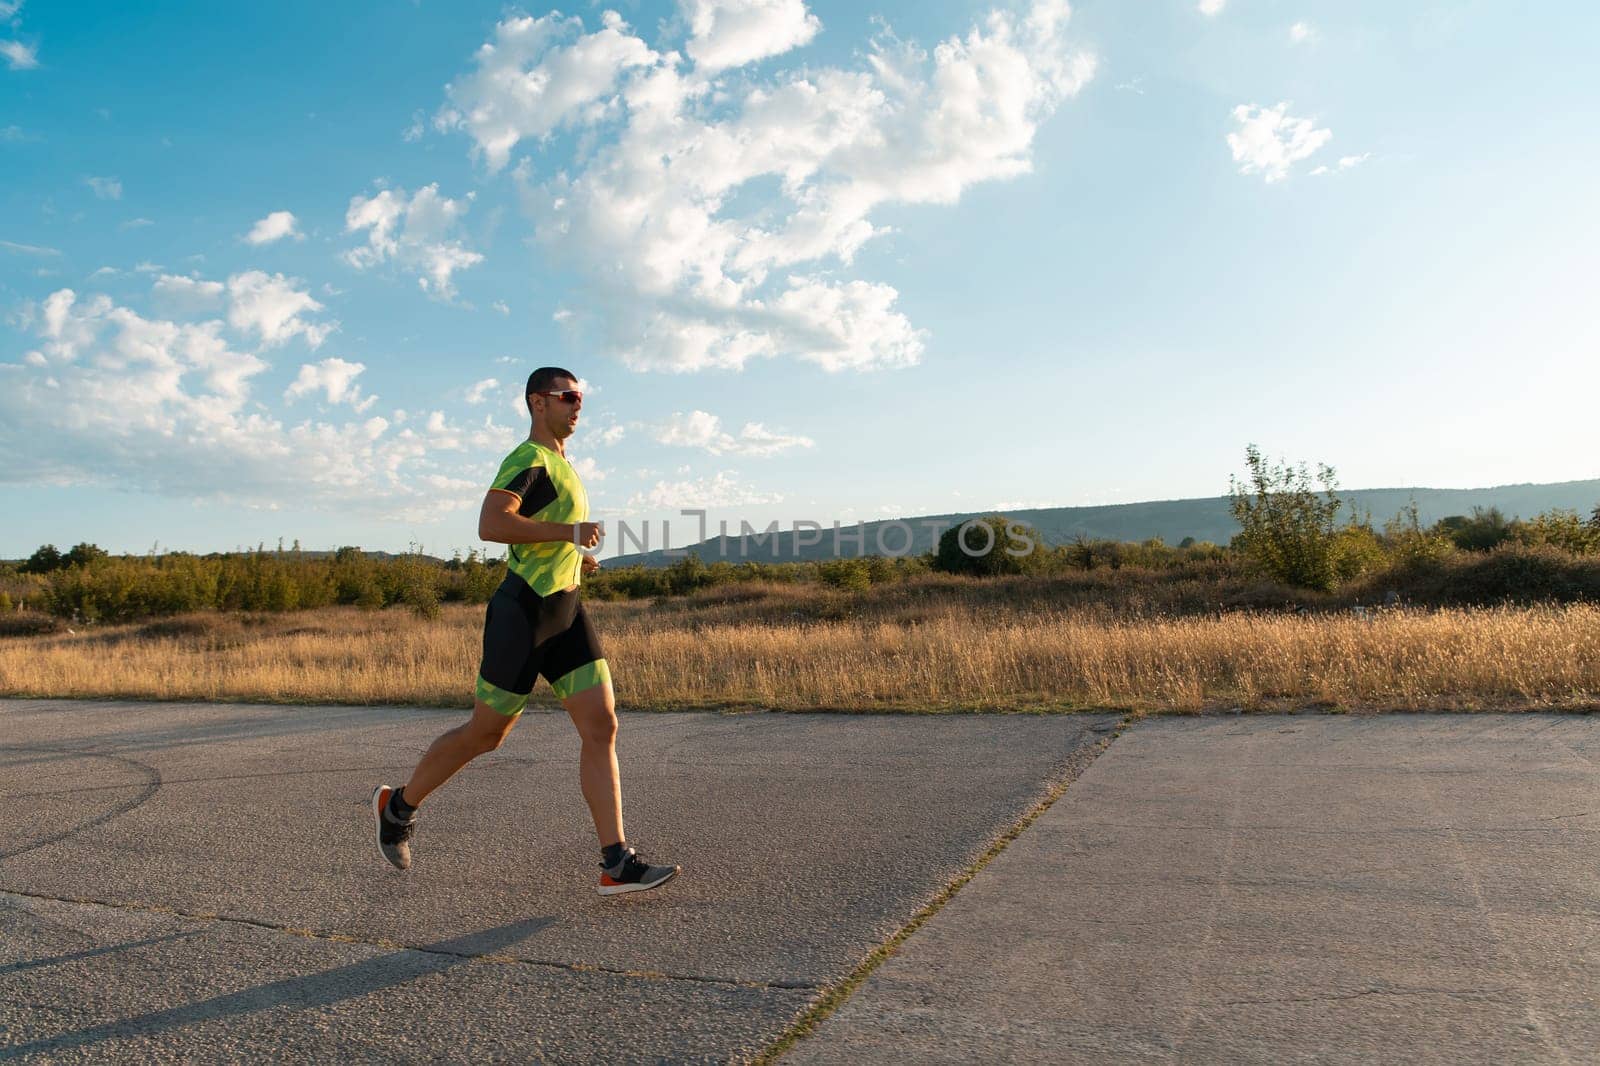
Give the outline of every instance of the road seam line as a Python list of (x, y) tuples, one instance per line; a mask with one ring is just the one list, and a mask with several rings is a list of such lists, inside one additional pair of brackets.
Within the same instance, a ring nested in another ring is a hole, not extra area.
[(972, 879), (1052, 806), (1138, 717), (1129, 713), (1105, 736), (1072, 752), (1060, 777), (1033, 806), (1010, 825), (980, 857), (948, 883), (898, 930), (876, 947), (845, 977), (822, 988), (818, 997), (771, 1043), (750, 1061), (751, 1066), (769, 1066), (816, 1030), (818, 1026), (847, 1001), (881, 964), (896, 954), (903, 943), (937, 913)]

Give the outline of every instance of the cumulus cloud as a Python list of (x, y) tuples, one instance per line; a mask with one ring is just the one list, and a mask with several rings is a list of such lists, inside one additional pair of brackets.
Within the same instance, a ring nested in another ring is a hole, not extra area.
[(465, 395), (466, 403), (473, 405), (484, 403), (493, 391), (500, 387), (500, 382), (493, 378), (488, 378), (479, 381), (467, 388)]
[(365, 412), (376, 402), (377, 396), (363, 396), (361, 388), (354, 381), (366, 368), (364, 364), (336, 358), (327, 358), (315, 364), (302, 364), (295, 381), (291, 383), (284, 395), (285, 399), (292, 400), (301, 396), (321, 392), (329, 404), (347, 403), (358, 412)]
[[(269, 366), (259, 355), (237, 350), (224, 338), (222, 321), (184, 323), (144, 317), (100, 294), (83, 298), (69, 288), (51, 293), (28, 317), (36, 344), (20, 364), (0, 364), (0, 484), (110, 484), (188, 499), (220, 499), (251, 506), (346, 506), (351, 499), (365, 500), (376, 515), (420, 519), (471, 506), (482, 496), (476, 484), (439, 465), (430, 433), (392, 429), (383, 417), (287, 423), (269, 415), (252, 399), (251, 384)], [(354, 375), (335, 367), (316, 387), (326, 389), (345, 373), (342, 399), (352, 403)]]
[(585, 456), (572, 458), (571, 464), (583, 482), (588, 483), (599, 481), (605, 479), (606, 473), (592, 457)]
[(1267, 183), (1278, 182), (1287, 177), (1293, 164), (1313, 154), (1332, 138), (1331, 130), (1316, 128), (1312, 120), (1287, 115), (1288, 102), (1282, 102), (1272, 108), (1263, 108), (1253, 105), (1238, 105), (1231, 114), (1239, 127), (1226, 138), (1241, 174), (1261, 173)]
[(663, 422), (648, 427), (656, 441), (661, 444), (701, 448), (714, 455), (731, 454), (750, 456), (766, 456), (797, 448), (811, 448), (815, 442), (803, 436), (771, 432), (761, 423), (747, 422), (736, 436), (722, 430), (718, 416), (697, 410), (688, 413), (675, 413)]
[(284, 344), (296, 336), (302, 336), (309, 347), (317, 349), (336, 327), (337, 323), (311, 323), (301, 316), (323, 310), (323, 305), (299, 287), (300, 281), (278, 274), (269, 275), (261, 271), (248, 271), (230, 277), (227, 282), (229, 325), (240, 331), (256, 333), (268, 347)]
[(1298, 21), (1291, 25), (1288, 31), (1291, 42), (1300, 43), (1310, 40), (1314, 35), (1315, 31), (1309, 24), (1303, 21)]
[(744, 65), (807, 44), (821, 28), (820, 20), (806, 10), (803, 0), (687, 0), (683, 5), (691, 33), (686, 50), (697, 71), (705, 75)]
[(85, 179), (85, 183), (90, 187), (96, 197), (105, 200), (120, 200), (123, 192), (120, 180), (114, 177), (102, 177), (92, 176)]
[(303, 239), (303, 235), (297, 230), (297, 220), (290, 211), (273, 211), (255, 223), (245, 238), (246, 242), (253, 245), (262, 245), (288, 237)]
[(677, 510), (687, 508), (719, 508), (768, 504), (782, 502), (782, 494), (762, 492), (744, 484), (731, 472), (720, 472), (710, 477), (672, 482), (659, 480), (650, 489), (634, 494), (627, 505), (631, 508), (645, 508)]
[(497, 25), (495, 41), (485, 43), (477, 52), (477, 70), (446, 87), (452, 105), (441, 110), (434, 124), (442, 128), (460, 128), (469, 132), (491, 171), (504, 167), (514, 146), (523, 138), (543, 138), (570, 122), (599, 117), (623, 70), (651, 64), (659, 57), (638, 38), (627, 32), (628, 26), (616, 12), (606, 11), (599, 31), (585, 35), (581, 18), (563, 18), (556, 12), (537, 18), (523, 16), (506, 19)]
[(219, 282), (202, 280), (196, 277), (162, 274), (153, 285), (152, 291), (157, 304), (169, 313), (180, 314), (191, 314), (204, 312), (220, 308), (224, 302), (225, 286)]
[(1225, 6), (1227, 0), (1199, 0), (1197, 6), (1197, 10), (1202, 14), (1208, 17), (1213, 17), (1221, 13)]
[(569, 166), (541, 176), (527, 157), (513, 169), (539, 240), (556, 259), (580, 272), (606, 348), (635, 368), (677, 371), (742, 367), (752, 359), (791, 355), (834, 370), (908, 366), (920, 361), (926, 337), (897, 308), (892, 285), (837, 277), (866, 242), (886, 231), (872, 222), (874, 211), (893, 203), (955, 203), (971, 184), (1026, 174), (1036, 127), (1093, 76), (1094, 59), (1065, 40), (1066, 3), (1040, 0), (1023, 14), (996, 12), (965, 35), (940, 42), (929, 54), (884, 32), (871, 46), (862, 69), (809, 68), (772, 77), (712, 80), (712, 75), (794, 47), (815, 34), (815, 21), (798, 1), (691, 0), (684, 9), (690, 32), (684, 53), (651, 51), (613, 15), (594, 34), (584, 34), (579, 20), (552, 15), (504, 20), (477, 56), (477, 70), (449, 85), (446, 118), (473, 139), (475, 153), (493, 170), (504, 167), (522, 142), (543, 143), (557, 128), (576, 130), (582, 146)]
[(347, 251), (345, 260), (361, 270), (391, 260), (406, 268), (422, 271), (418, 281), (422, 290), (447, 301), (457, 294), (451, 278), (455, 271), (479, 264), (484, 256), (466, 248), (453, 233), (473, 198), (473, 193), (458, 201), (440, 195), (437, 184), (430, 184), (409, 198), (403, 188), (382, 189), (371, 197), (357, 196), (351, 199), (346, 216), (346, 233), (366, 232), (367, 245)]

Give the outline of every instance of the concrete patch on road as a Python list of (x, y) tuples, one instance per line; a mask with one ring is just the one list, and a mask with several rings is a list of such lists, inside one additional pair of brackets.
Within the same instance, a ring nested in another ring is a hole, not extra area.
[(1152, 720), (1130, 727), (1049, 810), (886, 962), (784, 1062), (928, 1061), (1213, 1062), (1579, 1062), (1600, 1058), (1600, 863), (1600, 719), (1564, 716), (1463, 715), (1350, 718), (1288, 716)]

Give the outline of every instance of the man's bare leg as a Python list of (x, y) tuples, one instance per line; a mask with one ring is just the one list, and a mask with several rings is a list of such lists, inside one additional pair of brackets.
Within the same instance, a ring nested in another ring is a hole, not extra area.
[(580, 734), (580, 785), (583, 796), (591, 812), (602, 847), (625, 841), (621, 803), (620, 772), (615, 750), (617, 723), (612, 686), (607, 682), (583, 690), (563, 699), (562, 703)]
[(407, 806), (416, 807), (433, 791), (443, 784), (471, 760), (499, 747), (520, 717), (503, 715), (481, 701), (475, 701), (474, 711), (469, 721), (439, 736), (427, 750), (403, 788), (403, 797)]

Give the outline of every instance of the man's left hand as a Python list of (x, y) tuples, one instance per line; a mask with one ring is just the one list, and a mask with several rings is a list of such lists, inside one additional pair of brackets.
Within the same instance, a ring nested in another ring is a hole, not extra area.
[(583, 576), (589, 576), (600, 568), (600, 563), (596, 557), (586, 554), (582, 556), (581, 568)]

